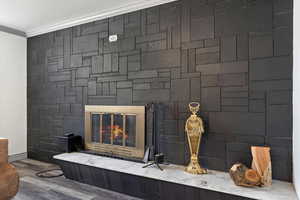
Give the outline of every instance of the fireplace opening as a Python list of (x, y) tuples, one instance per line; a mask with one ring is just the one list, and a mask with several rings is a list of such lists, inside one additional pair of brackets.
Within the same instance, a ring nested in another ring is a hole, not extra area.
[(114, 113), (116, 114), (104, 113), (100, 113), (98, 114), (92, 114), (92, 142), (117, 145), (131, 147), (135, 147), (136, 137), (136, 114), (122, 114)]
[(118, 157), (134, 159), (142, 159), (144, 155), (145, 139), (145, 106), (85, 106), (85, 148), (101, 154), (109, 155)]

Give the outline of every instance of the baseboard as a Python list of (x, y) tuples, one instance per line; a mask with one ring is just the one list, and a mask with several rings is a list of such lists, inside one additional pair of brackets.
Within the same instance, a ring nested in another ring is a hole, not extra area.
[(15, 161), (27, 159), (27, 152), (25, 152), (23, 153), (11, 155), (9, 155), (8, 160), (10, 162), (14, 162)]

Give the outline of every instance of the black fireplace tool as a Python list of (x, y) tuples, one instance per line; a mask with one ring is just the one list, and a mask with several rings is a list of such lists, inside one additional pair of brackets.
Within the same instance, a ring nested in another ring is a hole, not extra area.
[(157, 111), (160, 109), (156, 108), (160, 105), (153, 103), (147, 105), (148, 112), (151, 116), (152, 115), (152, 124), (151, 123), (152, 127), (151, 129), (152, 131), (151, 137), (149, 141), (149, 145), (146, 150), (143, 161), (147, 164), (142, 168), (150, 167), (148, 166), (156, 165), (159, 169), (163, 171), (163, 170), (160, 165), (161, 164), (168, 164), (163, 162), (165, 162), (165, 158), (164, 154), (160, 152), (159, 148), (158, 137), (159, 124), (157, 120), (159, 120), (158, 118), (159, 113)]
[(162, 171), (164, 170), (160, 167), (161, 166), (159, 165), (164, 163), (164, 154), (160, 153), (159, 154), (155, 154), (154, 156), (154, 160), (142, 167), (144, 168), (154, 165), (155, 165)]

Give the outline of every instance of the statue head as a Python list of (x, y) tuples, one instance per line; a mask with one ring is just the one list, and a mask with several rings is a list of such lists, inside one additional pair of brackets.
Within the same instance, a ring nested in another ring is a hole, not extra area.
[(199, 111), (200, 107), (200, 104), (197, 102), (193, 102), (189, 103), (189, 107), (190, 111), (194, 114), (192, 115), (197, 115), (195, 114)]

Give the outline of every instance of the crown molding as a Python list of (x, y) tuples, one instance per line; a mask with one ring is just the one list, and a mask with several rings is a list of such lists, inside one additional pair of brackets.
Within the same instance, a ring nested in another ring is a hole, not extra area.
[(72, 18), (62, 21), (58, 23), (42, 26), (26, 31), (26, 33), (27, 37), (31, 37), (51, 32), (83, 24), (99, 20), (104, 19), (115, 16), (128, 13), (139, 10), (159, 5), (175, 1), (178, 1), (176, 0), (138, 0), (134, 2), (129, 4), (118, 7), (113, 8), (99, 12), (80, 17)]
[(16, 36), (26, 37), (26, 36), (25, 32), (18, 30), (17, 29), (6, 26), (0, 25), (0, 30), (1, 32), (5, 32), (11, 34), (18, 35)]

